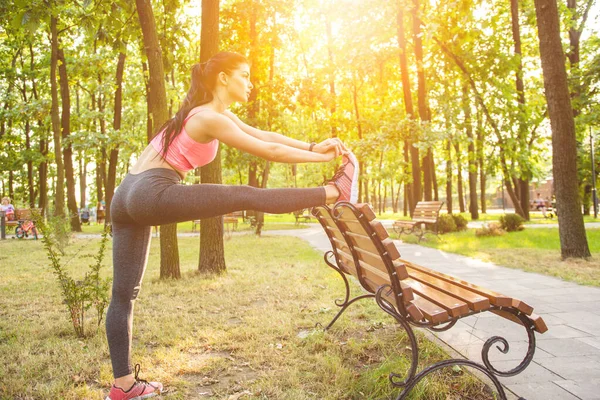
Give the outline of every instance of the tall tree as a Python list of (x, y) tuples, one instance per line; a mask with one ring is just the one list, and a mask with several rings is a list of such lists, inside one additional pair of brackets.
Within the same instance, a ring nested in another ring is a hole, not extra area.
[(571, 257), (586, 258), (591, 256), (586, 236), (578, 190), (577, 171), (577, 147), (575, 132), (575, 125), (570, 98), (565, 62), (565, 57), (561, 42), (558, 9), (556, 0), (535, 0), (535, 4), (540, 48), (540, 54), (543, 73), (545, 91), (552, 132), (552, 161), (561, 247), (561, 254), (563, 258)]
[[(407, 59), (407, 50), (405, 33), (404, 28), (404, 5), (401, 0), (398, 5), (397, 18), (397, 33), (399, 46), (400, 66), (404, 103), (407, 117), (411, 122), (414, 118), (414, 111)], [(421, 181), (421, 174), (419, 150), (413, 143), (415, 132), (413, 124), (408, 124), (409, 131), (408, 138), (404, 141), (405, 151), (405, 159), (407, 162), (409, 153), (410, 157), (412, 172), (412, 184), (408, 186), (409, 192), (407, 195), (409, 203), (408, 206), (411, 216), (417, 203), (421, 198), (422, 194)]]
[[(200, 244), (200, 252), (198, 270), (213, 273), (223, 273), (226, 269), (223, 242), (223, 221), (222, 217), (203, 219), (201, 223)], [(219, 0), (202, 0), (201, 42), (200, 61), (205, 62), (219, 51)], [(214, 183), (218, 184), (222, 183), (221, 162), (221, 150), (219, 149), (215, 158), (212, 162), (201, 168), (201, 183)]]
[[(143, 40), (149, 67), (148, 104), (148, 113), (154, 128), (161, 126), (169, 118), (162, 53), (158, 38), (152, 6), (150, 0), (136, 0), (136, 6), (143, 35)], [(161, 225), (160, 240), (161, 255), (160, 278), (180, 278), (179, 256), (177, 242), (177, 224)]]
[(479, 220), (478, 210), (477, 187), (477, 163), (475, 151), (475, 141), (473, 135), (473, 130), (471, 118), (471, 106), (468, 85), (463, 85), (463, 107), (465, 131), (468, 142), (468, 171), (469, 193), (469, 210), (472, 220)]
[(81, 232), (81, 227), (75, 194), (75, 180), (72, 155), (71, 132), (71, 108), (69, 84), (67, 72), (67, 65), (63, 49), (59, 47), (58, 53), (60, 84), (60, 89), (62, 109), (61, 118), (61, 136), (64, 147), (63, 151), (64, 163), (64, 169), (67, 186), (67, 209), (68, 207), (71, 230), (77, 232)]
[(56, 168), (56, 182), (54, 216), (64, 216), (64, 183), (65, 177), (62, 150), (62, 146), (60, 120), (58, 105), (58, 84), (57, 80), (58, 54), (59, 47), (58, 42), (58, 19), (55, 15), (51, 15), (50, 20), (51, 42), (51, 65), (50, 72), (51, 94), (51, 116), (54, 144), (54, 148)]

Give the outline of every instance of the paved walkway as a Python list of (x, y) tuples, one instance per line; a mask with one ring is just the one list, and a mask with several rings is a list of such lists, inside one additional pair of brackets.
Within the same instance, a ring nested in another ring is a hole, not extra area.
[[(550, 329), (542, 335), (536, 335), (537, 347), (533, 361), (525, 371), (515, 377), (499, 378), (504, 386), (512, 393), (530, 400), (562, 400), (581, 399), (585, 400), (600, 399), (600, 288), (582, 286), (555, 278), (503, 267), (462, 256), (396, 241), (397, 247), (405, 259), (469, 281), (507, 295), (521, 299), (534, 307), (534, 312), (542, 316)], [(526, 334), (520, 326), (490, 313), (484, 313), (461, 319), (450, 331), (435, 334), (449, 347), (469, 359), (481, 362), (481, 348), (486, 339), (497, 334), (509, 340), (510, 350), (506, 355), (492, 349), (489, 358), (499, 369), (508, 370), (516, 366), (526, 352)], [(265, 231), (264, 235), (283, 235), (300, 237), (322, 252), (332, 249), (321, 227), (315, 224), (308, 229), (279, 231)]]

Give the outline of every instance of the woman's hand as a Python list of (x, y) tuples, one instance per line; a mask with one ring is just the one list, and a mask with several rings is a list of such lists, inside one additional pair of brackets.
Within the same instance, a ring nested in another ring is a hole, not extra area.
[(323, 160), (324, 162), (328, 162), (333, 160), (338, 157), (338, 155), (336, 149), (332, 147), (330, 150), (324, 153), (322, 153)]
[(322, 154), (325, 154), (333, 151), (334, 155), (332, 159), (341, 155), (347, 152), (348, 150), (341, 140), (337, 138), (331, 138), (323, 141), (319, 143), (314, 146), (312, 151)]

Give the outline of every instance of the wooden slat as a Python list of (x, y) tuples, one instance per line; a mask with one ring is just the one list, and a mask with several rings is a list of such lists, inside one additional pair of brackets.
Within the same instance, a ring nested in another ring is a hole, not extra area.
[(385, 273), (388, 274), (387, 266), (384, 261), (379, 255), (360, 248), (354, 247), (357, 257), (361, 260), (367, 263)]
[(377, 221), (371, 221), (370, 224), (371, 228), (376, 232), (378, 238), (382, 240), (383, 240), (389, 237), (389, 234), (386, 229), (381, 222)]
[[(350, 237), (351, 243), (355, 248), (360, 248), (368, 251), (374, 253), (379, 254), (379, 251), (371, 238), (367, 236), (361, 234), (357, 234), (352, 232), (345, 232)], [(380, 241), (388, 254), (383, 256), (389, 256), (393, 260), (399, 258), (400, 254), (393, 241), (389, 239), (385, 239)]]
[(377, 253), (378, 249), (371, 238), (363, 234), (355, 233), (347, 230), (346, 234), (350, 241), (353, 246), (362, 248), (371, 252)]
[(408, 267), (407, 270), (410, 278), (435, 287), (437, 289), (455, 297), (468, 304), (469, 308), (473, 311), (480, 311), (490, 309), (490, 302), (488, 298), (479, 294), (449, 282)]
[(512, 299), (512, 306), (527, 315), (531, 315), (533, 311), (533, 307), (522, 301), (517, 299)]
[(468, 314), (470, 311), (468, 304), (452, 296), (446, 294), (434, 288), (412, 279), (408, 279), (403, 281), (409, 285), (410, 285), (414, 293), (436, 304), (446, 310), (451, 317), (459, 317)]
[(352, 256), (342, 250), (338, 250), (337, 253), (338, 259), (336, 260), (338, 265), (345, 273), (350, 274), (357, 277), (357, 273), (354, 260)]
[(422, 297), (415, 295), (415, 299), (411, 302), (416, 306), (417, 306), (427, 320), (432, 323), (437, 324), (445, 322), (449, 320), (449, 316), (447, 311), (437, 305)]
[(410, 268), (412, 268), (421, 272), (451, 283), (462, 288), (470, 290), (489, 299), (490, 303), (497, 306), (512, 306), (512, 298), (503, 295), (456, 278), (409, 262), (405, 260), (401, 260)]
[(420, 309), (412, 302), (410, 303), (405, 305), (405, 307), (408, 313), (412, 318), (415, 321), (420, 321), (424, 319), (424, 316)]
[(401, 280), (408, 278), (408, 272), (406, 268), (405, 264), (399, 261), (394, 261), (393, 263), (396, 274), (398, 279)]
[[(532, 314), (527, 317), (532, 321), (535, 330), (540, 333), (544, 333), (548, 330), (547, 326), (541, 317), (535, 314)], [(505, 311), (497, 310), (490, 310), (495, 314), (512, 321), (522, 325), (521, 320), (511, 313)]]
[[(362, 213), (366, 217), (368, 221), (372, 221), (376, 218), (376, 214), (368, 203), (359, 203), (354, 205), (354, 207)], [(348, 207), (343, 207), (346, 208)]]

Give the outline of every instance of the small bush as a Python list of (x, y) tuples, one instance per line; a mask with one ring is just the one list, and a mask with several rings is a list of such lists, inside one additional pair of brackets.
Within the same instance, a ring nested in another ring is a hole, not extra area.
[(507, 232), (503, 229), (502, 229), (501, 225), (497, 223), (492, 223), (488, 224), (484, 224), (481, 229), (476, 229), (475, 234), (478, 237), (484, 237), (501, 236), (505, 234)]
[(522, 217), (516, 214), (506, 214), (501, 216), (499, 220), (502, 228), (503, 229), (508, 232), (519, 231), (523, 230), (524, 228), (523, 224), (524, 220)]
[(467, 227), (468, 221), (462, 215), (458, 214), (452, 214), (452, 216), (456, 225), (456, 231), (463, 231), (467, 229)]
[(455, 220), (452, 215), (446, 214), (441, 214), (439, 215), (438, 224), (438, 232), (442, 234), (456, 231), (457, 230), (457, 226)]
[[(82, 338), (86, 336), (85, 325), (85, 312), (92, 307), (96, 310), (96, 333), (102, 322), (105, 310), (109, 302), (109, 291), (111, 282), (110, 278), (102, 279), (100, 275), (108, 240), (108, 230), (103, 233), (98, 252), (94, 259), (94, 263), (90, 264), (90, 269), (85, 275), (83, 280), (77, 281), (68, 274), (65, 267), (68, 262), (64, 262), (61, 257), (64, 253), (65, 242), (60, 242), (69, 236), (64, 228), (64, 224), (60, 224), (61, 219), (56, 219), (57, 223), (47, 226), (39, 215), (36, 219), (36, 225), (42, 234), (42, 242), (61, 290), (64, 304), (66, 304), (73, 327), (77, 336)], [(58, 232), (53, 230), (58, 228)]]

